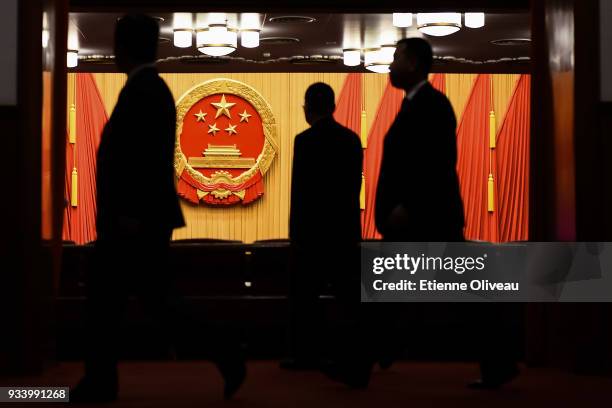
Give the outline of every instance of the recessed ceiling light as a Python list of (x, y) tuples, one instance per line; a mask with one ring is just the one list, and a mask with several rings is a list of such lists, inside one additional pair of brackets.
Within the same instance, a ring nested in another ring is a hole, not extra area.
[(207, 64), (211, 65), (226, 64), (230, 62), (230, 58), (217, 58), (205, 56), (195, 56), (191, 57), (185, 57), (178, 59), (179, 63), (188, 64), (196, 64), (203, 65)]
[(264, 38), (260, 38), (260, 44), (271, 45), (276, 45), (293, 44), (298, 43), (301, 41), (297, 38), (291, 37), (262, 37)]
[(311, 23), (316, 21), (316, 19), (311, 17), (305, 16), (276, 16), (278, 17), (273, 17), (269, 18), (269, 22), (278, 23), (287, 23), (296, 24)]
[(338, 61), (333, 59), (325, 58), (322, 56), (311, 56), (313, 57), (299, 58), (295, 58), (295, 57), (290, 60), (290, 63), (296, 65), (322, 65), (337, 64)]
[(89, 56), (85, 56), (81, 57), (81, 62), (88, 64), (104, 65), (105, 64), (114, 64), (115, 60), (114, 56), (110, 55), (87, 55)]
[[(155, 20), (159, 22), (160, 23), (164, 22), (166, 20), (162, 17), (156, 16), (148, 16)], [(121, 16), (116, 19), (117, 21), (121, 20), (124, 16)]]
[(509, 38), (505, 39), (501, 39), (490, 41), (492, 44), (500, 46), (511, 46), (530, 45), (531, 43), (531, 39), (527, 38)]

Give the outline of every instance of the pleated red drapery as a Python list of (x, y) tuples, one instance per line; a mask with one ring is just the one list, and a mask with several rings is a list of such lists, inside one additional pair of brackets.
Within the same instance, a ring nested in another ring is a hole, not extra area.
[(354, 131), (358, 135), (360, 135), (361, 121), (361, 113), (363, 109), (362, 104), (362, 74), (358, 73), (351, 73), (347, 75), (341, 91), (336, 102), (336, 110), (334, 114), (335, 120), (339, 123)]
[(433, 74), (430, 79), (430, 82), (432, 86), (440, 92), (442, 93), (446, 93), (446, 75), (444, 74)]
[(388, 82), (380, 102), (379, 106), (368, 135), (368, 141), (364, 156), (364, 166), (366, 197), (366, 203), (364, 211), (362, 211), (362, 237), (365, 239), (373, 239), (382, 237), (377, 230), (375, 223), (375, 206), (376, 190), (382, 156), (384, 138), (389, 128), (393, 122), (399, 110), (404, 95), (403, 91), (395, 88)]
[(492, 107), (490, 74), (481, 74), (476, 79), (472, 91), (465, 108), (457, 130), (458, 154), (457, 168), (466, 221), (464, 232), (466, 239), (499, 242), (497, 200), (493, 203), (496, 211), (488, 212), (488, 177), (491, 172), (495, 180), (497, 176), (494, 171), (495, 155), (489, 148), (489, 113)]
[(529, 157), (530, 135), (530, 75), (522, 75), (519, 79), (512, 97), (503, 123), (497, 137), (497, 172), (498, 176), (496, 185), (498, 189), (500, 242), (528, 240), (529, 212)]
[[(95, 219), (96, 215), (96, 154), (103, 128), (108, 119), (104, 105), (92, 75), (88, 73), (77, 73), (76, 78), (76, 132), (77, 136), (76, 144), (72, 145), (67, 140), (66, 155), (65, 191), (66, 205), (64, 217), (63, 239), (73, 241), (78, 244), (83, 244), (96, 239)], [(78, 203), (76, 207), (71, 206), (72, 171), (75, 166), (78, 173)]]

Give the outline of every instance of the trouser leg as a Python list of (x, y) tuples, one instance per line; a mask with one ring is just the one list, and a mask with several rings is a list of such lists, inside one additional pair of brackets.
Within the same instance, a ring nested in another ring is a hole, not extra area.
[(321, 272), (318, 265), (311, 259), (316, 255), (313, 250), (300, 249), (294, 251), (292, 261), (289, 298), (290, 306), (289, 331), (289, 344), (291, 356), (297, 360), (311, 360), (319, 357), (322, 313), (319, 297), (321, 286), (320, 278)]
[(117, 375), (117, 364), (119, 356), (119, 333), (125, 311), (127, 300), (126, 275), (128, 271), (121, 246), (116, 242), (101, 240), (96, 243), (87, 279), (87, 305), (85, 353), (85, 368), (87, 376), (105, 381), (116, 381)]

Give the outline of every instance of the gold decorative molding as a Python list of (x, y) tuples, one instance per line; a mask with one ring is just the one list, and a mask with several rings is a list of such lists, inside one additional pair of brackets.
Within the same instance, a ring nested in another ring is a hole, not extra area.
[(229, 190), (221, 189), (216, 189), (218, 190), (213, 190), (211, 193), (215, 198), (220, 199), (225, 199), (229, 197), (233, 193)]
[(219, 168), (242, 169), (249, 169), (255, 165), (256, 163), (255, 159), (251, 158), (225, 157), (189, 157), (188, 164), (194, 168)]

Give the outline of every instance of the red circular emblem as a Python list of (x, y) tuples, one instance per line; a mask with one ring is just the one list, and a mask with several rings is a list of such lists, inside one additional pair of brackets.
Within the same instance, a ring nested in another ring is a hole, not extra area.
[(177, 132), (175, 154), (175, 167), (178, 179), (177, 191), (180, 196), (194, 203), (221, 204), (225, 205), (238, 203), (247, 204), (262, 196), (264, 192), (263, 176), (271, 165), (277, 151), (275, 122), (270, 107), (260, 94), (249, 86), (237, 81), (225, 79), (215, 79), (196, 86), (180, 98), (177, 104)]

